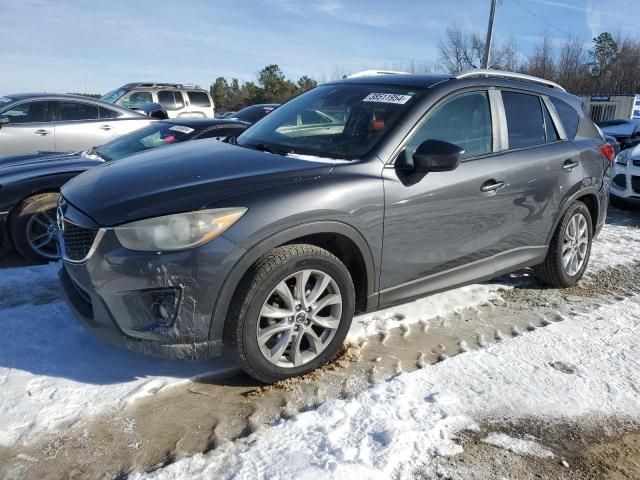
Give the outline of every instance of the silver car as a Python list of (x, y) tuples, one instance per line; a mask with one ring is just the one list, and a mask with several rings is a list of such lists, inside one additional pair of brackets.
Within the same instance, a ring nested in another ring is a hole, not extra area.
[(75, 95), (39, 93), (35, 94), (17, 94), (0, 97), (0, 156), (42, 151), (53, 152), (67, 152), (83, 150), (106, 143), (122, 135), (147, 125), (153, 120), (146, 116), (128, 109), (94, 99)]

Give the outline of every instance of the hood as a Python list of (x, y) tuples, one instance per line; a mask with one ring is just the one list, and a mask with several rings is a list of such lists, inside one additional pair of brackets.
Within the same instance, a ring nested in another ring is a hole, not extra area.
[(79, 153), (36, 153), (4, 157), (0, 158), (0, 184), (25, 178), (30, 178), (48, 175), (82, 171), (95, 166), (102, 164), (102, 160), (88, 158)]
[(332, 170), (334, 163), (330, 161), (312, 161), (287, 157), (227, 144), (212, 139), (185, 143), (136, 154), (116, 162), (110, 162), (85, 172), (64, 185), (62, 193), (66, 200), (102, 226), (112, 226), (136, 220), (173, 213), (197, 210), (227, 198), (264, 188), (311, 179), (326, 175)]

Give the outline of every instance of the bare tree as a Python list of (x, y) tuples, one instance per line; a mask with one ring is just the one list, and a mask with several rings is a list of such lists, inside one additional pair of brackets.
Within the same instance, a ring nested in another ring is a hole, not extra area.
[(544, 34), (535, 45), (533, 54), (530, 56), (523, 69), (525, 73), (542, 78), (553, 79), (556, 75), (556, 68), (551, 38), (547, 31)]

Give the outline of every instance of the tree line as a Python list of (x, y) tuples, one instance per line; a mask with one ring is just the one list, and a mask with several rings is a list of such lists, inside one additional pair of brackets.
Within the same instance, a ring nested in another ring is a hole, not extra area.
[[(598, 94), (619, 94), (640, 93), (640, 39), (629, 37), (615, 37), (608, 32), (603, 32), (587, 44), (577, 37), (569, 37), (559, 42), (546, 33), (541, 36), (528, 57), (522, 54), (513, 38), (501, 43), (493, 43), (489, 68), (524, 73), (552, 80), (564, 86), (568, 91), (577, 95)], [(277, 64), (265, 66), (257, 75), (255, 81), (240, 82), (236, 77), (230, 80), (219, 76), (209, 89), (218, 111), (237, 110), (251, 104), (262, 103), (280, 103), (321, 83), (346, 77), (352, 72), (338, 65), (328, 79), (323, 75), (317, 80), (305, 75), (296, 81), (288, 79)], [(439, 56), (438, 61), (419, 63), (413, 61), (406, 64), (382, 65), (373, 65), (369, 68), (407, 71), (411, 73), (456, 73), (467, 69), (480, 67), (485, 48), (484, 39), (479, 33), (468, 33), (455, 26), (447, 28), (445, 36), (438, 44)]]

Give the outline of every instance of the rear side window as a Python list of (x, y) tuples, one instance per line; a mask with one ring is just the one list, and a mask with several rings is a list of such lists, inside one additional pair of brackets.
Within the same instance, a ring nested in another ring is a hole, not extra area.
[(98, 106), (79, 102), (58, 102), (58, 109), (60, 121), (94, 120), (99, 119)]
[(187, 95), (189, 99), (189, 101), (192, 106), (203, 107), (210, 107), (211, 105), (208, 95), (204, 92), (198, 91), (187, 91)]
[(556, 98), (550, 97), (563, 125), (568, 138), (572, 140), (576, 137), (579, 124), (579, 114), (575, 109), (565, 102)]
[(158, 102), (165, 108), (170, 110), (174, 110), (182, 108), (184, 104), (181, 92), (172, 90), (162, 90), (158, 92)]
[(454, 97), (437, 106), (418, 129), (405, 148), (406, 154), (410, 159), (420, 144), (429, 139), (436, 139), (452, 143), (464, 149), (466, 158), (489, 154), (492, 150), (492, 125), (490, 109), (487, 93), (483, 91), (462, 94)]
[(47, 121), (47, 113), (48, 101), (35, 101), (33, 102), (28, 102), (16, 105), (1, 113), (0, 112), (0, 117), (4, 118), (8, 118), (10, 123), (20, 124), (21, 123), (39, 123)]
[(502, 95), (506, 115), (508, 131), (509, 149), (515, 149), (529, 147), (546, 143), (546, 135), (542, 109), (539, 96), (506, 91), (502, 91)]
[(122, 113), (117, 111), (102, 107), (99, 107), (99, 111), (100, 119), (111, 119), (121, 117)]

